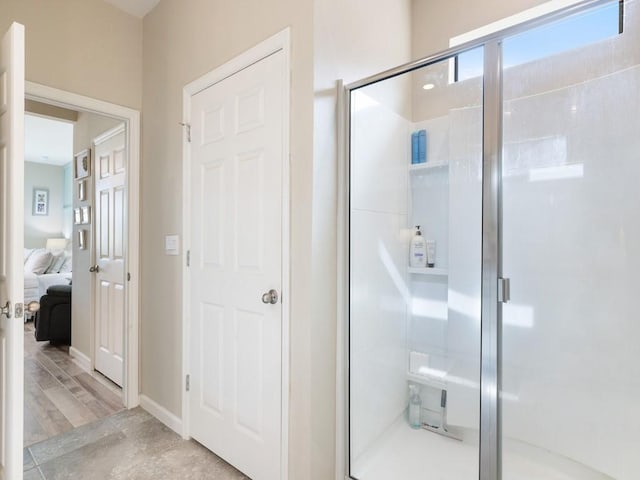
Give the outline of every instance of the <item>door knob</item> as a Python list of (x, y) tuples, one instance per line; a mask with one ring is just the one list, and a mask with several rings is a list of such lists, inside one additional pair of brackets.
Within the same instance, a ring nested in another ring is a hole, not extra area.
[(8, 300), (4, 306), (0, 306), (0, 317), (4, 315), (5, 316), (9, 319), (12, 317), (12, 313), (11, 302), (9, 301)]
[(11, 303), (8, 299), (8, 293), (6, 277), (1, 275), (0, 276), (0, 302), (7, 302), (3, 305), (0, 304), (0, 317), (5, 316), (9, 319), (12, 315)]
[(40, 303), (37, 301), (32, 301), (25, 305), (25, 313), (29, 313), (33, 314), (38, 312), (40, 309)]
[(276, 290), (272, 289), (262, 295), (262, 302), (266, 304), (276, 304), (278, 301), (278, 293)]
[(97, 273), (100, 272), (100, 268), (99, 265), (94, 265), (89, 268), (89, 272), (93, 273)]

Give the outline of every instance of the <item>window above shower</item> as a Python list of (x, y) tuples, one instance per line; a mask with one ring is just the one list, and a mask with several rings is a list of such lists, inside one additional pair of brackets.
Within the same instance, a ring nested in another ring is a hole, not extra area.
[[(623, 34), (624, 26), (624, 1), (614, 0), (588, 13), (569, 17), (563, 20), (532, 29), (510, 38), (503, 51), (503, 64), (506, 69), (576, 49)], [(475, 49), (458, 55), (451, 61), (449, 76), (451, 83), (479, 77), (483, 70), (483, 59), (479, 50)], [(449, 45), (454, 46), (481, 37), (492, 32), (492, 25), (499, 25), (499, 29), (519, 25), (528, 15), (524, 12), (517, 15), (475, 31), (453, 38)], [(550, 12), (553, 6), (559, 2), (548, 2)]]

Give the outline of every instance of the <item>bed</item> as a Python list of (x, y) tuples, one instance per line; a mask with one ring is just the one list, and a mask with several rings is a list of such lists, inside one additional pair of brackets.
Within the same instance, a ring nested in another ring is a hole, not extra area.
[(46, 292), (47, 288), (53, 285), (68, 285), (71, 281), (72, 276), (71, 272), (65, 273), (54, 273), (37, 275), (31, 272), (24, 272), (24, 304), (28, 303), (31, 301), (38, 301)]
[(72, 260), (69, 253), (64, 251), (52, 251), (45, 249), (25, 249), (24, 254), (24, 304), (28, 303), (32, 301), (39, 301), (41, 297), (45, 294), (48, 288), (53, 285), (70, 285), (72, 276), (71, 269)]

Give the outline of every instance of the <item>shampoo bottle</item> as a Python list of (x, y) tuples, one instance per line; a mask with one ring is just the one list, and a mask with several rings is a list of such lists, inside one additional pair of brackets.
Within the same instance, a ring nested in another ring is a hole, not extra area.
[(410, 387), (410, 392), (408, 412), (408, 416), (409, 424), (411, 428), (418, 429), (422, 427), (421, 416), (422, 401), (419, 395), (419, 386), (411, 383)]
[(410, 267), (419, 268), (426, 267), (427, 263), (427, 253), (426, 242), (420, 230), (420, 226), (419, 225), (414, 228), (416, 228), (416, 232), (411, 241), (410, 250), (410, 262), (409, 260)]

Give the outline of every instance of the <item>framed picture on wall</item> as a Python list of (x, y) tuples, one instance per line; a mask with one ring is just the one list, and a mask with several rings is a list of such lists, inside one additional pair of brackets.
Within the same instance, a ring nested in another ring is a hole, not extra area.
[(90, 149), (86, 149), (75, 155), (75, 179), (87, 178), (90, 174)]
[(35, 216), (44, 216), (48, 215), (49, 197), (49, 190), (45, 188), (35, 187), (33, 190), (33, 195), (32, 214)]

